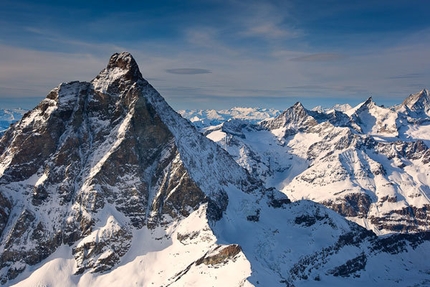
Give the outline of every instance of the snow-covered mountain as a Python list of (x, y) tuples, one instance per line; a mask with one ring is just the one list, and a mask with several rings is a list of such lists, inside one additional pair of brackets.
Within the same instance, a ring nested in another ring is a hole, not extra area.
[(400, 107), (403, 111), (406, 110), (406, 114), (411, 114), (416, 116), (414, 117), (422, 118), (422, 117), (426, 118), (430, 116), (430, 98), (429, 93), (427, 89), (425, 89), (415, 94), (412, 94), (406, 99), (405, 100)]
[(318, 106), (313, 108), (312, 111), (316, 111), (322, 113), (330, 113), (334, 111), (337, 111), (346, 112), (346, 111), (351, 109), (352, 107), (348, 104), (337, 104), (330, 108), (323, 108), (322, 106)]
[(403, 104), (393, 108), (380, 107), (370, 98), (361, 104), (344, 112), (334, 109), (327, 112), (309, 111), (298, 102), (274, 119), (255, 124), (243, 122), (227, 121), (221, 126), (207, 129), (206, 136), (217, 142), (224, 148), (244, 167), (253, 175), (263, 179), (268, 187), (274, 187), (281, 190), (292, 200), (309, 199), (323, 204), (365, 227), (379, 234), (406, 232), (428, 231), (428, 223), (430, 219), (430, 184), (429, 177), (430, 147), (429, 95), (426, 89), (419, 93), (410, 95)]
[[(274, 188), (266, 188), (260, 180), (236, 163), (228, 153), (200, 133), (186, 120), (171, 109), (161, 96), (142, 76), (135, 61), (128, 52), (112, 55), (106, 68), (92, 82), (72, 82), (59, 85), (35, 108), (5, 132), (0, 141), (0, 284), (7, 286), (321, 286), (363, 286), (398, 286), (428, 284), (430, 265), (426, 257), (430, 248), (429, 233), (399, 234), (380, 237), (320, 204), (305, 200), (290, 201), (285, 195)], [(269, 127), (278, 126), (279, 135), (286, 131), (279, 122), (289, 122), (290, 130), (294, 124), (314, 124), (309, 130), (324, 124), (323, 118), (335, 119), (337, 113), (314, 120), (286, 119), (267, 121), (249, 133), (268, 137), (272, 132)], [(244, 134), (248, 140), (248, 127), (230, 120), (224, 129)], [(303, 107), (296, 105), (295, 110), (301, 114)], [(240, 134), (228, 138), (243, 139)], [(299, 134), (311, 132), (304, 128)]]
[(11, 124), (14, 123), (22, 118), (22, 116), (28, 111), (21, 108), (18, 108), (14, 109), (0, 109), (0, 135), (4, 133), (4, 131), (8, 129)]
[(233, 119), (244, 120), (251, 123), (257, 123), (264, 120), (278, 116), (281, 112), (280, 110), (272, 109), (260, 108), (256, 108), (234, 107), (234, 108), (223, 110), (216, 110), (212, 109), (208, 110), (179, 110), (178, 113), (185, 118), (189, 120), (198, 128), (203, 128), (207, 127), (214, 126), (224, 123), (225, 121)]

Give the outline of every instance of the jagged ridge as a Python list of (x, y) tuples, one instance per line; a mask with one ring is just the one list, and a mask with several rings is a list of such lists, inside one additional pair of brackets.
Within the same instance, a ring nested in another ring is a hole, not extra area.
[[(320, 280), (330, 285), (395, 284), (399, 286), (406, 282), (423, 283), (427, 279), (428, 261), (421, 256), (429, 249), (428, 235), (424, 233), (417, 237), (404, 237), (396, 244), (378, 237), (321, 205), (308, 201), (297, 201), (291, 205), (284, 195), (272, 188), (266, 189), (259, 180), (255, 180), (222, 149), (199, 133), (169, 107), (162, 97), (143, 79), (133, 58), (128, 52), (112, 55), (107, 67), (90, 83), (73, 82), (61, 85), (52, 91), (45, 100), (8, 131), (0, 140), (1, 158), (0, 180), (1, 284), (26, 286), (43, 285), (66, 285), (70, 286), (107, 285), (201, 286), (209, 284), (216, 286), (287, 286), (305, 284)], [(232, 122), (229, 130), (239, 130), (243, 126)], [(373, 275), (383, 261), (384, 271)]]
[(239, 125), (232, 122), (225, 122), (222, 126), (206, 129), (205, 134), (226, 149), (240, 164), (257, 177), (263, 178), (267, 187), (274, 187), (282, 190), (292, 199), (311, 199), (322, 203), (343, 215), (378, 233), (409, 232), (426, 231), (430, 215), (428, 211), (430, 204), (428, 191), (430, 182), (426, 180), (430, 157), (428, 123), (429, 117), (425, 113), (428, 93), (424, 90), (419, 93), (411, 95), (399, 107), (387, 108), (378, 106), (371, 97), (361, 104), (344, 112), (333, 110), (326, 112), (309, 111), (298, 102), (276, 118), (256, 124), (241, 121)]
[[(228, 198), (224, 189), (230, 184), (246, 192), (251, 192), (258, 187), (257, 181), (253, 180), (219, 147), (201, 136), (167, 105), (159, 94), (144, 80), (134, 59), (129, 53), (120, 53), (112, 56), (106, 68), (91, 82), (74, 82), (63, 84), (51, 91), (43, 101), (14, 127), (7, 131), (0, 141), (1, 165), (0, 193), (3, 207), (0, 219), (2, 236), (1, 268), (6, 271), (2, 276), (2, 283), (17, 276), (22, 269), (13, 267), (18, 262), (32, 265), (47, 257), (62, 244), (72, 245), (82, 238), (94, 238), (94, 232), (101, 232), (100, 225), (113, 219), (113, 225), (107, 228), (116, 230), (100, 242), (88, 239), (74, 248), (74, 255), (78, 263), (77, 274), (89, 269), (95, 271), (109, 270), (130, 247), (132, 228), (153, 227), (167, 224), (178, 218), (186, 217), (204, 203), (209, 205), (209, 218), (215, 220), (220, 218), (228, 203)], [(112, 207), (127, 218), (119, 221), (117, 213), (110, 219), (101, 217), (103, 211)], [(116, 249), (109, 251), (104, 247), (118, 238), (125, 242)], [(112, 252), (107, 259), (97, 259), (103, 252)], [(195, 154), (200, 154), (204, 159), (199, 159)]]

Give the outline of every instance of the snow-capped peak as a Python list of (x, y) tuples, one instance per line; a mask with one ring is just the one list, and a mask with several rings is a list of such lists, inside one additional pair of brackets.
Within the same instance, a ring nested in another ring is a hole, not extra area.
[(369, 109), (373, 107), (374, 105), (375, 107), (375, 104), (372, 97), (370, 97), (359, 107), (358, 111), (363, 110)]
[[(373, 179), (381, 181), (383, 195), (390, 195), (380, 201), (399, 206), (398, 213), (392, 214), (397, 226), (399, 215), (412, 212), (427, 226), (427, 209), (400, 209), (401, 194), (392, 196), (391, 188), (410, 187), (402, 184), (414, 179), (399, 176), (399, 167), (385, 169), (377, 162), (383, 157), (353, 149), (362, 139), (347, 128), (338, 128), (323, 122), (334, 118), (345, 119), (340, 111), (331, 116), (306, 110), (299, 102), (278, 117), (282, 138), (277, 137), (275, 131), (249, 125), (244, 127), (243, 120), (230, 120), (218, 134), (223, 134), (224, 146), (238, 150), (237, 155), (244, 156), (244, 170), (219, 146), (202, 135), (172, 109), (155, 89), (143, 79), (135, 62), (128, 52), (112, 55), (107, 67), (91, 82), (75, 82), (63, 84), (52, 91), (44, 101), (0, 138), (0, 188), (0, 286), (35, 286), (307, 286), (325, 285), (330, 286), (403, 286), (407, 285), (422, 286), (428, 282), (429, 262), (425, 256), (429, 249), (428, 234), (380, 238), (321, 205), (307, 200), (292, 202), (275, 188), (265, 188), (259, 178), (254, 178), (249, 174), (284, 177), (282, 184), (296, 183), (292, 196), (306, 195), (315, 183), (319, 194), (345, 194), (348, 200), (345, 204), (333, 201), (331, 206), (352, 215), (356, 209), (365, 216), (371, 200), (361, 189), (369, 189)], [(409, 146), (385, 146), (386, 153), (395, 150), (409, 154), (409, 160), (417, 159), (428, 150), (422, 142)], [(374, 107), (367, 114), (369, 120), (384, 112), (384, 108)], [(380, 178), (390, 172), (394, 172), (394, 185)], [(416, 200), (422, 202), (428, 187), (413, 186), (424, 191)], [(424, 184), (427, 177), (417, 175), (417, 180)], [(374, 139), (366, 144), (370, 149), (375, 147)], [(271, 147), (260, 145), (259, 140), (268, 142)], [(383, 208), (374, 205), (379, 211), (391, 211)]]
[(134, 82), (146, 82), (143, 78), (138, 66), (136, 62), (130, 53), (126, 52), (116, 53), (112, 55), (106, 68), (102, 70), (96, 78), (92, 82), (95, 90), (104, 93), (113, 94), (111, 93), (116, 91), (108, 91), (109, 86), (111, 86), (116, 82), (118, 82), (119, 86), (123, 87), (127, 85), (127, 83)]
[(349, 109), (350, 110), (345, 111), (345, 115), (346, 114), (351, 117), (354, 114), (358, 114), (363, 111), (368, 110), (372, 107), (376, 105), (375, 104), (373, 101), (372, 97), (369, 97), (367, 100), (361, 103), (360, 103), (354, 107)]
[(430, 110), (430, 98), (429, 93), (427, 89), (424, 89), (419, 92), (411, 95), (403, 101), (402, 106), (406, 107), (412, 111), (417, 112), (423, 112), (427, 114), (429, 114)]
[(142, 77), (138, 66), (135, 60), (131, 54), (127, 52), (123, 52), (121, 53), (116, 53), (112, 55), (107, 66), (107, 70), (113, 71), (111, 70), (116, 69), (118, 69), (124, 71), (124, 73), (131, 77), (130, 80), (136, 80)]
[(326, 114), (332, 113), (336, 111), (345, 112), (353, 108), (348, 104), (337, 104), (330, 108), (324, 108), (321, 106), (317, 106), (312, 109), (312, 111), (318, 112), (321, 113), (328, 113)]

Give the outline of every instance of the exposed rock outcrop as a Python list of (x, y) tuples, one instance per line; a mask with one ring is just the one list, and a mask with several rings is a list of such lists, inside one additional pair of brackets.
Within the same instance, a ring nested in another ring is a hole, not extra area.
[[(111, 269), (129, 249), (133, 228), (154, 228), (167, 225), (188, 215), (203, 204), (208, 203), (208, 216), (213, 220), (218, 220), (228, 205), (228, 198), (224, 189), (230, 184), (247, 193), (262, 188), (261, 183), (254, 180), (219, 147), (202, 136), (166, 104), (164, 100), (143, 78), (134, 59), (129, 53), (114, 53), (105, 69), (90, 82), (75, 82), (65, 83), (52, 90), (44, 100), (4, 134), (0, 141), (0, 220), (1, 250), (0, 256), (1, 282), (6, 282), (19, 274), (27, 264), (34, 265), (49, 256), (62, 244), (72, 245), (77, 244), (73, 251), (77, 264), (77, 273), (90, 272), (103, 272)], [(104, 214), (113, 209), (114, 213), (107, 219)]]

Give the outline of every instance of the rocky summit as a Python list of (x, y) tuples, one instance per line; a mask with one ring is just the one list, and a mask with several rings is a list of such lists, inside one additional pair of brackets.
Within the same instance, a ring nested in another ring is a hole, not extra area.
[[(311, 286), (321, 284), (335, 286), (378, 286), (383, 285), (400, 286), (430, 283), (430, 265), (425, 257), (430, 247), (428, 232), (418, 232), (412, 235), (397, 234), (381, 237), (320, 204), (305, 200), (290, 201), (284, 194), (270, 187), (242, 167), (222, 148), (199, 132), (169, 106), (162, 97), (142, 76), (135, 60), (128, 52), (113, 54), (106, 68), (90, 82), (76, 82), (64, 83), (53, 89), (41, 103), (8, 129), (0, 139), (0, 281), (3, 286), (212, 286)], [(297, 115), (288, 124), (308, 124), (315, 127), (323, 121), (308, 116), (300, 120), (307, 112), (298, 103), (291, 112)], [(284, 113), (277, 122), (266, 124), (266, 128), (281, 127), (288, 115)]]

